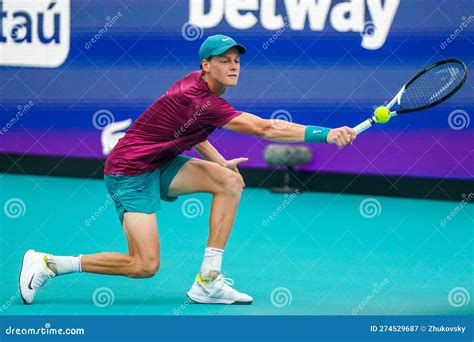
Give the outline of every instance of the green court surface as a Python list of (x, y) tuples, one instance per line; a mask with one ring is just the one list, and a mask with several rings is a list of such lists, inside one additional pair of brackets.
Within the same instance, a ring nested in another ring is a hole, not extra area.
[(225, 252), (223, 272), (235, 280), (235, 287), (254, 296), (254, 304), (247, 306), (202, 305), (189, 304), (185, 295), (199, 269), (207, 237), (207, 225), (211, 196), (206, 194), (184, 196), (174, 203), (163, 203), (158, 215), (161, 244), (161, 269), (153, 278), (142, 279), (86, 274), (72, 274), (54, 278), (39, 294), (32, 305), (23, 305), (17, 291), (18, 273), (22, 255), (28, 248), (59, 255), (74, 255), (109, 251), (126, 252), (126, 242), (112, 203), (101, 180), (96, 180), (1, 174), (0, 179), (0, 200), (3, 210), (0, 214), (0, 302), (1, 315), (307, 315), (465, 315), (474, 313), (473, 259), (473, 228), (474, 206), (455, 202), (326, 193), (306, 193), (290, 196), (272, 194), (265, 189), (245, 188), (232, 235)]

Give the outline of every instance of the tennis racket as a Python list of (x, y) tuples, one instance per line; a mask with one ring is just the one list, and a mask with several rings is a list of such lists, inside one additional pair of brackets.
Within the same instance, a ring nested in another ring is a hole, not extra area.
[[(453, 95), (462, 87), (466, 80), (467, 76), (467, 68), (463, 61), (455, 59), (447, 59), (435, 63), (422, 70), (415, 75), (402, 87), (398, 93), (386, 106), (390, 112), (390, 118), (398, 115), (421, 111), (437, 105), (445, 101)], [(376, 117), (374, 115), (353, 128), (359, 134), (363, 132), (377, 123)], [(398, 109), (390, 110), (397, 103)]]

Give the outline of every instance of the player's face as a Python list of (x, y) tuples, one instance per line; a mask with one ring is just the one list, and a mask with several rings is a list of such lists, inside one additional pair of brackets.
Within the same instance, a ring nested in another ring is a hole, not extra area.
[(213, 57), (209, 62), (209, 73), (211, 77), (219, 83), (225, 86), (233, 86), (237, 85), (239, 75), (240, 71), (240, 54), (236, 48), (231, 48), (223, 54)]

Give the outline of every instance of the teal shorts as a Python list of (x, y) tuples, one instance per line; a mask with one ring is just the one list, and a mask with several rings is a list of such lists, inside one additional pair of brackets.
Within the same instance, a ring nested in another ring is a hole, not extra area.
[(192, 158), (180, 155), (154, 170), (135, 176), (130, 176), (118, 174), (106, 175), (104, 178), (107, 190), (114, 202), (121, 224), (123, 224), (124, 212), (135, 212), (151, 214), (157, 212), (160, 207), (160, 199), (166, 201), (175, 201), (178, 197), (169, 197), (167, 194), (172, 181), (178, 172), (185, 163)]

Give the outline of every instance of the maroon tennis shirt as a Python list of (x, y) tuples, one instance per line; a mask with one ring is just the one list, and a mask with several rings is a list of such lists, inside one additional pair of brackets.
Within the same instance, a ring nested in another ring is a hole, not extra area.
[(223, 126), (242, 113), (236, 110), (225, 100), (211, 92), (207, 84), (202, 77), (200, 71), (195, 71), (182, 78), (172, 85), (165, 94), (158, 98), (150, 107), (145, 110), (126, 132), (125, 136), (121, 138), (111, 152), (107, 159), (104, 174), (119, 174), (133, 176), (153, 170), (185, 151), (193, 148), (193, 146), (206, 140), (209, 135), (217, 128)]

